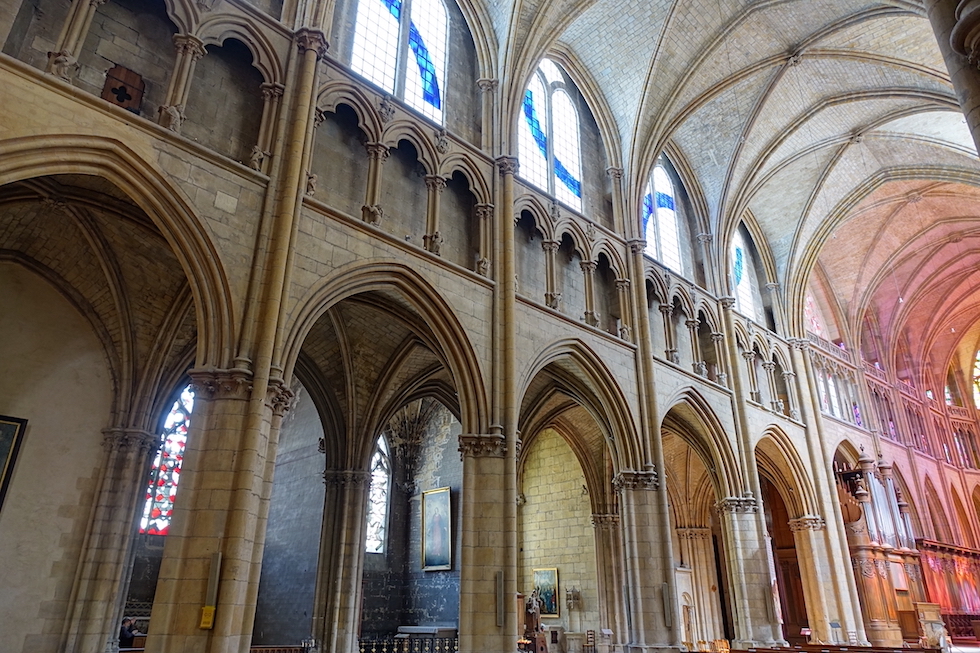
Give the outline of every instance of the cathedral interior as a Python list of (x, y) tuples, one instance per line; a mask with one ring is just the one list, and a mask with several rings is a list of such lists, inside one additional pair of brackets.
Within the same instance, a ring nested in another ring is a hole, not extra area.
[[(785, 645), (930, 646), (976, 635), (980, 607), (980, 0), (0, 0), (0, 649), (12, 653), (109, 653), (132, 647), (153, 653), (446, 652), (630, 653), (725, 650)], [(123, 617), (134, 619), (136, 640), (120, 636)]]

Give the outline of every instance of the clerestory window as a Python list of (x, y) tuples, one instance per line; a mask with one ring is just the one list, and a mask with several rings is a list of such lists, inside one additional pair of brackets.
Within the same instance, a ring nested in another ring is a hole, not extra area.
[(570, 83), (563, 71), (550, 59), (543, 59), (530, 80), (523, 99), (519, 129), (518, 148), (521, 177), (550, 194), (576, 211), (582, 208), (581, 157), (578, 114), (566, 88)]
[(684, 274), (684, 264), (681, 252), (681, 231), (676, 210), (676, 195), (673, 184), (663, 165), (659, 162), (655, 167), (647, 186), (643, 200), (642, 217), (642, 228), (647, 243), (645, 252), (679, 274)]
[(351, 65), (353, 70), (392, 95), (402, 98), (410, 106), (440, 124), (443, 120), (448, 43), (448, 14), (442, 0), (359, 0), (357, 9)]
[(741, 224), (733, 235), (730, 252), (732, 265), (731, 272), (731, 279), (735, 301), (735, 309), (750, 319), (759, 321), (761, 300), (754, 257), (749, 245), (750, 241), (745, 231), (745, 227)]
[(385, 439), (382, 435), (378, 439), (370, 468), (371, 478), (368, 496), (367, 523), (367, 531), (365, 551), (369, 553), (384, 553), (387, 530), (387, 522), (391, 483), (391, 463), (387, 444)]
[(189, 385), (183, 389), (164, 420), (159, 449), (152, 464), (150, 480), (147, 487), (143, 512), (140, 523), (140, 533), (163, 535), (168, 534), (175, 502), (194, 400), (193, 389)]

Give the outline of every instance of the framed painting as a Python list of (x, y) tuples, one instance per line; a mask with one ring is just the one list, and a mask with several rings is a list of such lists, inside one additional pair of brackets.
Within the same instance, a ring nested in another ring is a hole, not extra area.
[(449, 570), (452, 568), (451, 519), (450, 487), (445, 487), (424, 492), (422, 496), (422, 544), (421, 548), (422, 566), (423, 571)]
[(558, 573), (557, 568), (546, 568), (544, 569), (533, 569), (533, 586), (541, 603), (540, 610), (541, 610), (540, 617), (552, 617), (556, 618), (560, 616)]
[(12, 417), (0, 415), (0, 506), (1, 508), (9, 486), (14, 464), (23, 439), (27, 423), (26, 419)]

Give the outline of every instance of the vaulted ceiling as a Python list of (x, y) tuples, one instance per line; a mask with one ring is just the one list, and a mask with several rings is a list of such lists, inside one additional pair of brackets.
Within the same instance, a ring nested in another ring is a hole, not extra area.
[[(938, 366), (941, 372), (956, 355), (965, 362), (975, 355), (980, 334), (979, 221), (977, 151), (958, 105), (936, 37), (920, 2), (897, 0), (477, 0), (492, 24), (505, 93), (513, 104), (539, 58), (550, 53), (563, 62), (587, 98), (607, 141), (611, 164), (624, 166), (633, 214), (655, 157), (667, 147), (690, 193), (699, 200), (716, 243), (726, 243), (740, 220), (745, 220), (757, 241), (772, 281), (779, 283), (790, 332), (802, 333), (802, 298), (808, 289), (815, 291), (835, 334), (856, 350), (866, 318), (872, 314), (884, 345), (880, 364), (889, 365), (900, 341), (912, 343), (913, 367)], [(717, 247), (717, 264), (724, 265), (725, 247)]]

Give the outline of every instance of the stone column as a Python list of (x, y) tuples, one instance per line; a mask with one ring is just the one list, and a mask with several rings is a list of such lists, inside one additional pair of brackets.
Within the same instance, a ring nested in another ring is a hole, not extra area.
[(491, 268), (493, 237), (493, 220), (494, 204), (480, 203), (475, 208), (479, 231), (480, 236), (479, 241), (479, 251), (477, 255), (476, 266), (476, 271), (483, 276), (487, 277), (491, 277)]
[(669, 520), (659, 496), (661, 490), (658, 474), (652, 471), (622, 471), (613, 478), (613, 485), (619, 496), (623, 526), (624, 554), (630, 631), (625, 649), (631, 653), (680, 646), (679, 629), (676, 623), (676, 608), (674, 604), (673, 583), (667, 580), (674, 570), (665, 564), (664, 550), (670, 548), (669, 531), (661, 527)]
[(758, 530), (759, 505), (753, 496), (727, 497), (716, 503), (725, 539), (725, 555), (733, 601), (737, 608), (734, 612), (735, 638), (732, 644), (734, 648), (742, 649), (751, 647), (785, 645), (775, 611), (765, 538)]
[(717, 384), (724, 386), (729, 387), (729, 374), (725, 371), (727, 367), (726, 363), (727, 359), (724, 348), (725, 334), (721, 332), (711, 332), (711, 338), (715, 353), (717, 364), (719, 369), (717, 373)]
[(494, 96), (499, 84), (497, 79), (482, 78), (477, 80), (478, 87), (481, 92), (482, 104), (481, 102), (482, 114), (482, 150), (486, 152), (492, 151), (496, 143), (495, 136), (497, 132), (494, 108)]
[(623, 542), (620, 516), (616, 514), (592, 514), (592, 522), (594, 529), (596, 552), (598, 567), (598, 603), (600, 614), (600, 628), (608, 628), (613, 631), (613, 637), (609, 643), (614, 651), (625, 641), (628, 634), (625, 607), (621, 590), (624, 577), (623, 560)]
[(976, 144), (980, 147), (980, 71), (977, 66), (980, 56), (980, 0), (926, 0), (924, 4), (961, 107)]
[(58, 40), (55, 51), (47, 53), (48, 60), (46, 72), (69, 82), (78, 68), (77, 58), (87, 36), (94, 16), (98, 8), (107, 0), (73, 0)]
[(825, 440), (822, 419), (820, 415), (817, 379), (809, 353), (810, 344), (807, 339), (794, 339), (789, 341), (793, 358), (793, 367), (796, 371), (797, 388), (800, 398), (801, 420), (806, 424), (808, 461), (820, 513), (833, 517), (827, 520), (825, 540), (827, 548), (829, 575), (824, 582), (823, 591), (831, 620), (836, 616), (849, 640), (852, 633), (860, 645), (867, 645), (867, 638), (861, 613), (854, 575), (846, 565), (849, 555), (842, 515), (835, 484), (829, 473), (833, 454)]
[(804, 597), (807, 610), (808, 624), (812, 632), (812, 641), (816, 643), (833, 643), (830, 625), (831, 620), (825, 596), (825, 579), (829, 578), (829, 550), (826, 540), (825, 522), (821, 516), (807, 515), (789, 521), (789, 527), (793, 535), (802, 581)]
[(428, 175), (424, 178), (427, 191), (427, 220), (426, 233), (423, 237), (424, 248), (433, 254), (441, 255), (441, 246), (443, 239), (440, 234), (439, 227), (440, 199), (446, 185), (446, 179), (437, 175)]
[(782, 413), (782, 408), (780, 400), (778, 398), (778, 392), (775, 375), (776, 363), (771, 360), (766, 360), (761, 364), (766, 373), (767, 382), (767, 386), (769, 390), (770, 404), (770, 409), (776, 412)]
[(615, 282), (619, 307), (621, 318), (621, 323), (619, 329), (619, 337), (628, 342), (632, 342), (633, 327), (631, 318), (632, 314), (630, 303), (630, 280), (626, 278), (617, 278)]
[(689, 319), (684, 322), (688, 329), (692, 364), (692, 372), (702, 376), (706, 375), (706, 369), (700, 355), (699, 342), (697, 330), (700, 323), (698, 319)]
[[(463, 462), (463, 483), (461, 513), (461, 530), (459, 650), (465, 653), (516, 650), (516, 622), (502, 617), (503, 623), (498, 621), (497, 607), (498, 603), (496, 574), (508, 566), (507, 533), (505, 529), (507, 497), (507, 465), (514, 466), (515, 460), (506, 458), (507, 448), (504, 436), (492, 435), (459, 435), (459, 449)], [(514, 612), (514, 592), (505, 590), (502, 604), (506, 615)], [(516, 514), (516, 499), (511, 499), (514, 509)]]
[(677, 362), (677, 351), (675, 341), (675, 336), (672, 323), (673, 307), (667, 304), (659, 304), (659, 310), (662, 314), (665, 337), (665, 357), (672, 362)]
[(742, 351), (742, 357), (746, 364), (746, 374), (748, 381), (748, 398), (757, 403), (761, 403), (761, 395), (759, 391), (758, 380), (754, 364), (755, 362), (756, 354), (754, 350)]
[(627, 233), (623, 208), (624, 206), (623, 197), (622, 180), (624, 172), (621, 167), (611, 166), (606, 168), (606, 172), (611, 181), (613, 214), (614, 220), (614, 229), (619, 233)]
[(370, 485), (370, 473), (363, 470), (325, 470), (324, 475), (325, 495), (313, 620), (314, 637), (320, 644), (320, 653), (350, 653), (357, 650), (362, 584), (367, 495)]
[[(698, 233), (696, 238), (701, 250), (701, 260), (707, 262), (713, 260), (711, 252), (711, 244), (713, 241), (713, 235), (709, 233)], [(715, 270), (716, 266), (709, 264), (705, 265), (706, 283), (717, 292), (721, 291), (724, 287), (722, 282), (718, 278), (718, 274)]]
[(279, 111), (284, 90), (282, 84), (272, 83), (263, 83), (260, 88), (263, 96), (263, 111), (257, 143), (253, 148), (248, 163), (251, 168), (260, 172), (268, 173), (272, 146), (272, 139), (279, 116)]
[(797, 400), (796, 391), (796, 374), (791, 371), (783, 371), (782, 375), (784, 380), (784, 384), (786, 388), (789, 412), (789, 416), (793, 419), (799, 421), (800, 417), (799, 405)]
[(166, 96), (159, 108), (159, 123), (172, 131), (179, 133), (185, 117), (185, 107), (197, 61), (208, 53), (203, 43), (199, 38), (186, 34), (175, 34), (173, 38), (177, 55), (174, 69), (171, 76)]
[(117, 427), (104, 430), (103, 445), (105, 451), (93, 514), (73, 592), (74, 597), (69, 620), (65, 652), (114, 651), (118, 649), (119, 626), (131, 564), (130, 555), (135, 527), (134, 517), (146, 490), (148, 468), (151, 454), (159, 444), (159, 436), (142, 430)]
[(597, 262), (590, 260), (580, 262), (580, 267), (584, 276), (585, 300), (585, 310), (583, 316), (583, 320), (592, 327), (600, 327), (600, 317), (595, 310), (595, 273), (597, 266)]
[(362, 217), (364, 221), (379, 226), (383, 217), (383, 210), (380, 204), (381, 185), (383, 166), (388, 157), (390, 152), (388, 147), (381, 143), (372, 142), (365, 145), (369, 158), (369, 164), (367, 177), (365, 205), (362, 206)]
[(562, 295), (560, 291), (557, 287), (557, 253), (560, 246), (560, 242), (552, 240), (546, 240), (542, 242), (542, 248), (545, 252), (546, 264), (546, 285), (545, 302), (548, 307), (557, 310), (561, 310), (561, 301)]

